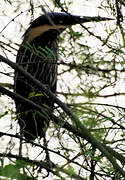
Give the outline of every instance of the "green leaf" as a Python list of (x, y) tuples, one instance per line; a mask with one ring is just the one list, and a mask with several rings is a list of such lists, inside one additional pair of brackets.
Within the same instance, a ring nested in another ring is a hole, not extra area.
[(2, 176), (10, 178), (14, 178), (19, 179), (20, 173), (20, 172), (17, 166), (16, 165), (8, 164), (10, 165), (6, 165), (5, 167), (0, 167), (0, 176)]
[(8, 178), (11, 179), (9, 178), (16, 180), (14, 179), (21, 180), (32, 180), (32, 178), (26, 174), (21, 174), (20, 171), (20, 166), (11, 164), (8, 165), (4, 166), (6, 167), (0, 167), (0, 176), (6, 177), (8, 180)]
[(68, 165), (68, 171), (70, 175), (71, 175), (75, 173), (74, 168), (70, 165)]
[(8, 111), (6, 111), (0, 114), (0, 118), (1, 118), (8, 114)]

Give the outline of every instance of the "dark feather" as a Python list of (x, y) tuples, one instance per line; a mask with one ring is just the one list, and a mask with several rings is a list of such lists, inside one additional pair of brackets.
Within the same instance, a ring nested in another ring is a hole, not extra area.
[[(42, 82), (46, 86), (54, 93), (56, 92), (57, 74), (57, 56), (58, 42), (57, 44), (59, 34), (68, 27), (76, 24), (94, 21), (98, 22), (103, 21), (111, 20), (113, 19), (102, 17), (93, 17), (77, 16), (64, 13), (52, 12), (54, 13), (47, 13), (39, 17), (31, 23), (30, 27), (26, 31), (24, 35), (24, 39), (22, 44), (18, 52), (16, 62), (21, 66), (28, 72), (38, 80)], [(43, 137), (45, 134), (45, 132), (49, 124), (50, 119), (49, 119), (48, 115), (38, 112), (30, 107), (20, 103), (20, 102), (16, 101), (16, 110), (18, 117), (19, 124), (21, 128), (21, 131), (25, 137), (25, 138), (34, 140), (37, 136)], [(51, 111), (53, 110), (54, 104), (44, 92), (40, 92), (38, 88), (24, 77), (21, 73), (15, 72), (15, 77), (14, 81), (15, 85), (15, 91), (24, 97), (28, 98), (41, 106), (45, 106), (47, 108)]]
[[(40, 81), (46, 86), (54, 93), (56, 92), (57, 74), (57, 41), (58, 31), (56, 30), (49, 30), (29, 43), (25, 40), (25, 36), (23, 42), (18, 52), (16, 62), (21, 66), (28, 72), (38, 80)], [(16, 102), (16, 106), (18, 119), (21, 130), (26, 138), (28, 139), (32, 139), (32, 140), (39, 136), (43, 137), (47, 128), (49, 125), (50, 118), (46, 115), (41, 113), (41, 114), (35, 110), (32, 109), (28, 106), (23, 105), (18, 102)], [(38, 88), (37, 88), (23, 76), (20, 73), (16, 72), (15, 77), (15, 91), (20, 94), (24, 97), (28, 98), (34, 102), (38, 104), (47, 108), (52, 111), (54, 104), (48, 97), (44, 92), (40, 92)]]

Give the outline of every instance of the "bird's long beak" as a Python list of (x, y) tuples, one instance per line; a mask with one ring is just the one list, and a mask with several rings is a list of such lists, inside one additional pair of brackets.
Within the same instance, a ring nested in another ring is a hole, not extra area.
[(76, 16), (74, 15), (72, 16), (74, 20), (74, 24), (78, 24), (88, 22), (97, 22), (104, 21), (115, 20), (112, 18), (103, 17), (97, 16), (93, 17), (85, 16)]

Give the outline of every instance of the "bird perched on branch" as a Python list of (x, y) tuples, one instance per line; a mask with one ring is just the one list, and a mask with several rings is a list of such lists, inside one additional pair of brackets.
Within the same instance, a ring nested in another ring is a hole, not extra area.
[[(66, 28), (76, 24), (95, 21), (97, 22), (100, 21), (110, 20), (109, 18), (99, 17), (92, 17), (78, 16), (65, 13), (51, 12), (53, 13), (47, 13), (39, 17), (31, 23), (30, 27), (26, 31), (23, 38), (23, 41), (18, 51), (16, 62), (17, 63), (28, 72), (35, 78), (40, 81), (54, 93), (56, 93), (57, 75), (57, 63), (58, 55), (57, 57), (58, 43), (58, 37)], [(46, 130), (49, 125), (50, 119), (47, 114), (38, 111), (25, 104), (21, 104), (20, 102), (16, 101), (16, 111), (21, 133), (26, 139), (33, 140), (38, 137), (44, 137)], [(28, 80), (20, 73), (16, 71), (14, 80), (15, 88), (15, 92), (21, 95), (26, 98), (28, 98), (37, 104), (44, 107), (51, 111), (53, 110), (54, 104), (53, 100), (48, 97), (45, 93), (40, 91), (35, 85)]]

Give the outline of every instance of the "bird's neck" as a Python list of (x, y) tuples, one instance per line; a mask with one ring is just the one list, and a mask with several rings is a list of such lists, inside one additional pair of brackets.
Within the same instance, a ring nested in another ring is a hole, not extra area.
[[(32, 45), (33, 45), (37, 48), (39, 46), (41, 46), (43, 48), (47, 47), (53, 50), (53, 46), (57, 46), (55, 48), (57, 49), (58, 38), (60, 33), (59, 32), (58, 30), (52, 29), (50, 30), (49, 30), (40, 35), (36, 37), (31, 41), (27, 41), (27, 38), (24, 38), (24, 43), (27, 42)], [(26, 35), (25, 37), (27, 37)]]
[(36, 49), (36, 50), (39, 49), (39, 50), (42, 49), (46, 49), (44, 50), (48, 49), (49, 52), (49, 49), (51, 53), (51, 50), (53, 54), (57, 56), (58, 44), (58, 38), (60, 33), (58, 33), (60, 32), (54, 29), (52, 29), (42, 34), (34, 39), (30, 42), (26, 41), (28, 40), (24, 38), (24, 40), (23, 44), (27, 43), (31, 45), (30, 46)]

